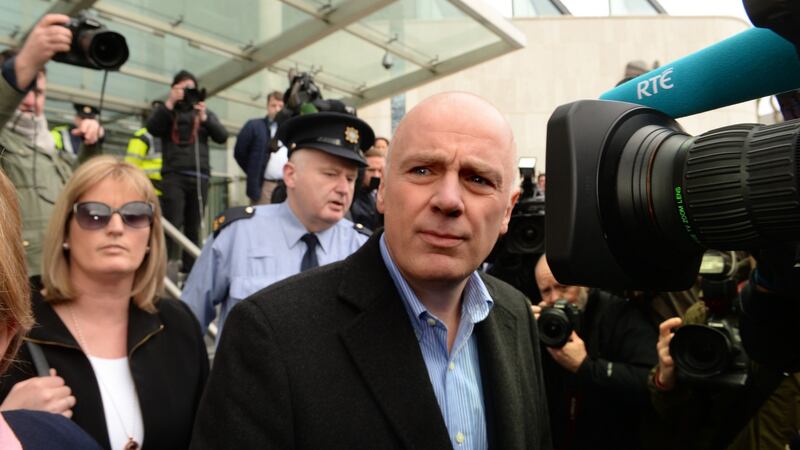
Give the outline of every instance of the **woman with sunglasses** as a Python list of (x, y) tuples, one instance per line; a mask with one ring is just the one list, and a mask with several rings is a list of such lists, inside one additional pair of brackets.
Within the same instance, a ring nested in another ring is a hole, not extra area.
[[(208, 373), (208, 358), (198, 322), (188, 308), (179, 301), (159, 298), (165, 272), (165, 247), (157, 197), (146, 175), (134, 166), (103, 155), (88, 161), (74, 173), (57, 200), (44, 243), (42, 281), (34, 280), (33, 305), (37, 326), (24, 338), (27, 342), (20, 353), (20, 361), (0, 383), (1, 409), (29, 409), (50, 411), (70, 417), (107, 449), (165, 448), (174, 449), (188, 448), (194, 416)], [(34, 363), (37, 349), (41, 349), (45, 362)]]

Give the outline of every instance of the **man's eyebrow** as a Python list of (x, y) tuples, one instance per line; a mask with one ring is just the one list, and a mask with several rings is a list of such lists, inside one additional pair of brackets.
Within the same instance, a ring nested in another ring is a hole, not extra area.
[(411, 156), (400, 162), (404, 165), (428, 165), (441, 164), (445, 159), (442, 155), (438, 155), (433, 152), (425, 151)]
[(479, 160), (467, 159), (463, 165), (463, 170), (471, 171), (490, 180), (495, 183), (498, 187), (502, 187), (503, 181), (502, 170), (488, 163)]

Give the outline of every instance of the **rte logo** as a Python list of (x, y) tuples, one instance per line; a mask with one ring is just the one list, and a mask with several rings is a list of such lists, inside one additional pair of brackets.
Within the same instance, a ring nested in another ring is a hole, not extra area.
[(671, 81), (671, 75), (673, 71), (672, 66), (659, 74), (650, 78), (641, 81), (637, 83), (637, 98), (641, 99), (644, 97), (649, 97), (658, 93), (659, 89), (664, 90), (668, 90), (674, 87)]

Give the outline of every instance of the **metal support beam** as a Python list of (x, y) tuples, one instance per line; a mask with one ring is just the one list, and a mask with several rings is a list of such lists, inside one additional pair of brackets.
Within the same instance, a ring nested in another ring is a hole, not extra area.
[[(63, 15), (73, 16), (84, 10), (91, 8), (99, 0), (58, 0), (52, 5), (48, 9), (43, 15), (50, 14), (65, 14)], [(33, 27), (37, 24), (39, 20), (36, 20), (22, 35), (18, 42), (24, 42)]]
[[(119, 72), (126, 75), (140, 79), (162, 84), (168, 87), (172, 81), (170, 77), (145, 70), (124, 66), (120, 68)], [(240, 104), (257, 108), (264, 108), (266, 104), (251, 100), (241, 95), (238, 95), (234, 93), (220, 93), (216, 96), (222, 99)]]
[(310, 19), (253, 48), (249, 53), (250, 61), (233, 60), (225, 62), (207, 72), (199, 77), (201, 84), (213, 95), (308, 46), (333, 33), (381, 9), (394, 2), (395, 0), (349, 0), (328, 11), (324, 15), (324, 19)]
[[(97, 92), (83, 90), (78, 88), (60, 85), (49, 82), (47, 88), (47, 96), (51, 98), (74, 103), (82, 103), (99, 104), (100, 96)], [(120, 97), (106, 95), (103, 103), (104, 107), (117, 112), (133, 115), (142, 115), (150, 109), (150, 103), (144, 102), (136, 101)], [(221, 118), (220, 121), (230, 133), (237, 134), (241, 128), (242, 124), (232, 122)]]
[(0, 45), (4, 45), (9, 47), (14, 48), (18, 47), (19, 42), (15, 39), (8, 36), (0, 36)]
[(231, 44), (226, 44), (209, 36), (185, 29), (179, 26), (174, 26), (170, 23), (156, 18), (138, 14), (124, 8), (104, 2), (99, 4), (95, 5), (94, 9), (102, 16), (106, 16), (115, 21), (123, 23), (128, 23), (136, 27), (145, 29), (164, 34), (169, 34), (186, 40), (191, 44), (210, 49), (231, 56), (244, 59), (248, 59), (248, 53), (241, 50), (238, 46)]
[[(72, 87), (55, 84), (52, 81), (47, 84), (47, 96), (52, 98), (74, 103), (83, 103), (98, 104), (100, 99), (99, 93)], [(104, 107), (114, 111), (131, 114), (142, 114), (145, 110), (149, 109), (149, 104), (145, 102), (136, 101), (121, 97), (106, 95), (104, 101)]]
[(346, 104), (361, 107), (409, 90), (420, 85), (459, 71), (501, 55), (513, 50), (506, 42), (501, 41), (477, 49), (444, 61), (436, 65), (435, 72), (423, 69), (398, 77), (364, 90), (359, 95), (343, 99)]
[(93, 7), (98, 0), (58, 0), (51, 6), (45, 14), (62, 14), (70, 16), (73, 16), (82, 11)]
[[(427, 55), (413, 49), (407, 48), (389, 36), (384, 36), (364, 25), (355, 23), (344, 28), (345, 31), (356, 37), (366, 41), (395, 55), (419, 66), (431, 70), (434, 68), (434, 57)], [(324, 20), (325, 16), (312, 6), (300, 0), (281, 0), (282, 2), (290, 5), (320, 20)]]
[(500, 38), (509, 45), (510, 49), (519, 49), (524, 47), (527, 42), (525, 35), (515, 27), (511, 22), (506, 19), (497, 11), (482, 0), (447, 0), (454, 6), (485, 27)]

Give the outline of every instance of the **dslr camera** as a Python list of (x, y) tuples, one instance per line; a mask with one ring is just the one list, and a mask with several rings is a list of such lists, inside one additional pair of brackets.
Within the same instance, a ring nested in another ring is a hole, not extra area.
[(578, 307), (564, 299), (559, 299), (551, 307), (547, 307), (542, 310), (538, 320), (538, 326), (540, 341), (548, 347), (559, 348), (563, 347), (568, 341), (573, 331), (579, 332), (581, 313)]
[(670, 343), (670, 353), (675, 362), (679, 380), (697, 385), (740, 387), (744, 386), (747, 380), (748, 366), (748, 358), (744, 350), (738, 328), (733, 322), (727, 319), (721, 320), (709, 320), (704, 324), (688, 324), (681, 327), (676, 331)]
[(540, 254), (544, 252), (545, 236), (545, 201), (535, 196), (535, 185), (533, 180), (536, 158), (521, 158), (518, 165), (522, 180), (520, 197), (512, 212), (508, 231), (504, 238), (504, 243), (508, 252), (512, 254)]
[(184, 88), (184, 95), (182, 100), (176, 103), (175, 108), (184, 111), (189, 111), (193, 109), (195, 105), (206, 100), (206, 89), (204, 88), (201, 89), (197, 88)]
[(749, 260), (745, 252), (724, 252), (710, 249), (703, 256), (700, 268), (702, 296), (711, 317), (703, 324), (687, 324), (677, 329), (670, 345), (670, 352), (675, 362), (679, 379), (684, 382), (696, 385), (738, 387), (744, 386), (747, 380), (748, 368), (748, 357), (742, 345), (736, 315), (735, 301), (738, 297), (736, 286), (748, 277), (750, 270)]
[(510, 284), (522, 292), (530, 299), (534, 301), (540, 299), (540, 294), (535, 284), (530, 281), (535, 279), (534, 269), (539, 256), (544, 253), (545, 235), (545, 203), (543, 199), (537, 197), (533, 180), (536, 158), (520, 158), (518, 165), (521, 178), (521, 194), (512, 211), (507, 232), (496, 243), (486, 261), (489, 266), (486, 272)]
[(64, 26), (72, 32), (72, 41), (70, 51), (65, 53), (57, 53), (52, 60), (72, 65), (99, 70), (118, 70), (127, 60), (129, 56), (129, 50), (125, 38), (120, 34), (109, 30), (98, 21), (82, 13), (72, 19)]

